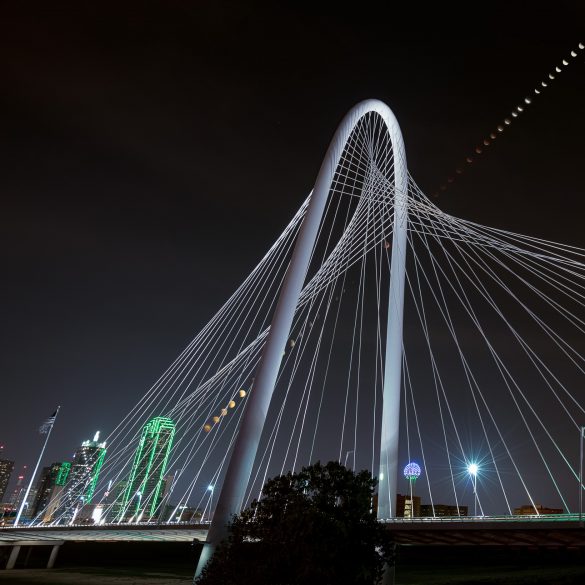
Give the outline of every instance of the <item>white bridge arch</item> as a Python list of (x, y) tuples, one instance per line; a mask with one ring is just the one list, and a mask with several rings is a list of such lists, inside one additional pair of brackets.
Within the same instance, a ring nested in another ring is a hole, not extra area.
[(288, 339), (295, 312), (305, 280), (327, 200), (330, 194), (336, 170), (341, 163), (344, 150), (352, 133), (364, 116), (374, 113), (380, 117), (388, 133), (393, 159), (394, 215), (385, 362), (384, 367), (383, 402), (379, 462), (378, 519), (393, 517), (396, 494), (399, 423), (406, 241), (408, 217), (408, 175), (403, 137), (397, 120), (390, 108), (382, 101), (370, 99), (360, 102), (348, 112), (338, 127), (328, 149), (317, 177), (281, 290), (257, 372), (254, 384), (229, 463), (206, 543), (202, 552), (197, 569), (198, 575), (211, 557), (216, 546), (227, 534), (227, 525), (233, 515), (239, 513), (242, 506), (280, 367), (282, 354)]

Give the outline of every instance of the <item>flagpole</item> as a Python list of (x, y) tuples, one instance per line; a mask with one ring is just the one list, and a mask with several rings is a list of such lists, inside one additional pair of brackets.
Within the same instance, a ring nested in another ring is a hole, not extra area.
[(55, 412), (54, 418), (52, 423), (47, 433), (47, 435), (40, 454), (33, 472), (32, 473), (31, 478), (24, 497), (22, 501), (15, 520), (13, 526), (17, 527), (22, 513), (27, 501), (35, 477), (43, 456), (46, 447), (58, 414), (61, 406), (58, 406)]

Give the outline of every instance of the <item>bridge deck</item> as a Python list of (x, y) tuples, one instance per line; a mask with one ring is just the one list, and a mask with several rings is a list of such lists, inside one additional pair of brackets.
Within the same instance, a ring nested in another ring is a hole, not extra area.
[[(391, 532), (397, 544), (414, 545), (517, 546), (580, 548), (585, 547), (585, 528), (577, 515), (561, 515), (552, 517), (541, 516), (527, 517), (480, 517), (392, 519), (384, 522), (385, 527)], [(14, 528), (7, 527), (0, 529), (0, 543), (6, 544), (17, 541), (33, 541), (51, 540), (84, 542), (181, 542), (197, 540), (205, 542), (209, 524), (139, 524), (132, 525)]]
[(106, 542), (179, 542), (198, 540), (205, 541), (207, 534), (207, 528), (203, 529), (193, 527), (175, 528), (154, 528), (143, 527), (139, 529), (128, 529), (124, 528), (110, 529), (92, 528), (74, 529), (45, 528), (0, 530), (0, 544), (7, 544), (18, 541), (43, 541)]

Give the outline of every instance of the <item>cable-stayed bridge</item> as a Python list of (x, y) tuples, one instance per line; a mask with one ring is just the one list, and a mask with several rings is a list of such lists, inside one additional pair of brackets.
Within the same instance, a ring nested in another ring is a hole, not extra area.
[[(379, 478), (377, 517), (384, 522), (396, 516), (396, 493), (419, 496), (435, 518), (438, 505), (449, 504), (458, 518), (472, 510), (477, 517), (513, 516), (514, 509), (526, 504), (538, 514), (540, 504), (574, 514), (581, 512), (582, 484), (579, 453), (583, 422), (585, 249), (463, 220), (444, 213), (425, 196), (408, 173), (400, 128), (388, 106), (371, 99), (352, 108), (337, 130), (313, 188), (283, 232), (251, 273), (107, 438), (108, 452), (90, 505), (100, 506), (102, 520), (122, 526), (179, 519), (185, 506), (200, 510), (202, 520), (213, 520), (208, 540), (213, 544), (224, 535), (228, 518), (259, 496), (267, 478), (316, 462), (335, 459), (354, 469), (368, 469)], [(173, 433), (163, 448), (145, 447), (144, 426), (152, 419), (172, 421)], [(64, 525), (74, 522), (56, 502), (49, 520), (40, 512), (32, 524)], [(419, 478), (401, 479), (401, 469), (414, 460), (422, 470)], [(564, 518), (574, 526), (576, 516)]]

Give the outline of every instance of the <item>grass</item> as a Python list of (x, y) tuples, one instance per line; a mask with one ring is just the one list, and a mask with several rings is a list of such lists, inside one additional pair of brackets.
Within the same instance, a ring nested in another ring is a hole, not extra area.
[(585, 567), (577, 565), (571, 566), (532, 566), (526, 567), (514, 565), (506, 566), (444, 566), (416, 568), (399, 567), (396, 572), (396, 585), (494, 585), (498, 584), (507, 585), (580, 585), (585, 583)]
[(0, 585), (7, 585), (157, 585), (170, 585), (191, 584), (193, 576), (193, 568), (163, 569), (157, 568), (145, 569), (141, 567), (108, 568), (102, 567), (73, 567), (50, 570), (44, 569), (30, 569), (7, 571), (0, 571)]
[[(396, 572), (396, 585), (577, 585), (585, 584), (585, 567), (574, 559), (570, 562), (557, 562), (539, 565), (523, 560), (515, 564), (508, 562), (480, 563), (470, 566), (474, 556), (466, 554), (459, 563), (451, 559), (431, 558), (406, 560), (399, 561)], [(18, 569), (10, 571), (0, 571), (0, 585), (191, 585), (195, 567), (190, 563), (179, 563), (149, 566), (140, 566), (135, 560), (131, 566), (103, 567), (77, 567), (57, 568), (52, 570), (40, 569)]]

